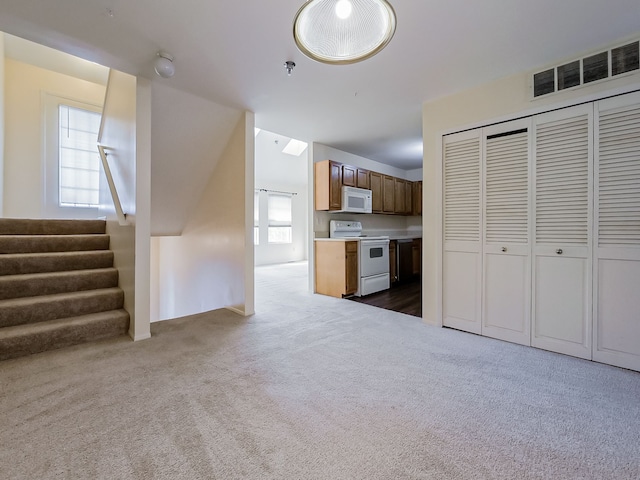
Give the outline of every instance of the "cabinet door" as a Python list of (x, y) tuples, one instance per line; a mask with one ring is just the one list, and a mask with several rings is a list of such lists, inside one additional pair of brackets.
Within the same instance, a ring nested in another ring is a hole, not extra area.
[(640, 370), (640, 296), (637, 291), (640, 284), (640, 94), (634, 93), (596, 102), (595, 189), (595, 214), (596, 232), (594, 259), (594, 338), (593, 359), (626, 368)]
[(534, 117), (534, 179), (535, 219), (533, 274), (533, 327), (532, 344), (537, 347), (583, 358), (591, 358), (592, 333), (591, 272), (592, 191), (593, 131), (592, 121), (593, 105), (589, 104)]
[(480, 167), (481, 149), (480, 129), (452, 135), (448, 135), (443, 138), (443, 190), (444, 222), (443, 283), (443, 325), (474, 333), (481, 334), (480, 308), (481, 300), (481, 171)]
[(392, 284), (398, 281), (397, 269), (398, 265), (397, 258), (397, 240), (391, 240), (389, 246), (389, 252), (390, 274), (390, 280)]
[(394, 213), (403, 214), (405, 213), (405, 201), (406, 185), (406, 181), (398, 178), (394, 178)]
[(422, 239), (414, 239), (412, 245), (412, 272), (414, 276), (418, 276), (421, 274), (422, 260)]
[(334, 162), (330, 162), (329, 195), (329, 210), (340, 210), (342, 202), (342, 168), (341, 164)]
[(370, 174), (368, 170), (361, 169), (357, 169), (357, 179), (356, 183), (358, 188), (370, 189)]
[(531, 118), (484, 128), (484, 232), (483, 267), (482, 335), (530, 346), (530, 328), (531, 256), (529, 210), (530, 132)]
[(357, 242), (354, 241), (350, 242), (345, 242), (345, 257), (346, 283), (345, 294), (352, 294), (356, 293), (358, 286), (358, 246)]
[(382, 180), (383, 202), (383, 206), (382, 211), (385, 213), (395, 213), (395, 178), (391, 176), (384, 175)]
[(422, 215), (422, 180), (417, 182), (413, 182), (412, 187), (412, 204), (413, 202), (412, 210), (412, 214), (416, 216)]
[(405, 205), (404, 214), (407, 215), (412, 215), (412, 205), (413, 201), (412, 196), (412, 182), (408, 181), (406, 181), (405, 194)]
[(356, 175), (357, 170), (356, 168), (348, 165), (342, 165), (342, 185), (354, 187), (358, 186), (357, 185), (357, 173)]
[(383, 192), (382, 185), (383, 175), (379, 173), (375, 172), (370, 172), (369, 176), (370, 182), (370, 188), (372, 192), (372, 213), (382, 213), (383, 209)]

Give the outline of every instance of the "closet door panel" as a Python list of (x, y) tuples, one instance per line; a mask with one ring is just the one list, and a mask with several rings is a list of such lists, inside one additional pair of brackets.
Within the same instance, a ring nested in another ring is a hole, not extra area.
[(584, 358), (591, 358), (592, 338), (592, 298), (591, 255), (593, 160), (593, 105), (583, 105), (534, 117), (533, 153), (534, 161), (534, 245), (533, 294), (532, 317), (533, 326), (532, 345), (537, 347)]
[(634, 93), (596, 102), (595, 195), (596, 238), (594, 272), (594, 346), (593, 359), (622, 367), (640, 370), (640, 138), (640, 94)]
[(530, 300), (531, 280), (530, 209), (529, 204), (530, 180), (530, 139), (531, 119), (523, 119), (483, 129), (484, 144), (483, 159), (484, 177), (483, 220), (483, 278), (482, 335), (530, 346)]
[(444, 208), (443, 271), (443, 325), (474, 333), (480, 333), (481, 329), (480, 313), (481, 291), (481, 179), (480, 159), (481, 155), (481, 141), (480, 130), (477, 130), (443, 137), (443, 204)]
[(558, 258), (538, 254), (536, 258), (535, 272), (537, 278), (543, 280), (538, 282), (535, 297), (535, 305), (536, 317), (534, 337), (539, 341), (544, 341), (545, 348), (576, 356), (589, 357), (584, 351), (584, 345), (588, 343), (588, 329), (583, 325), (589, 309), (589, 302), (587, 296), (587, 261), (582, 258), (570, 258), (566, 256)]

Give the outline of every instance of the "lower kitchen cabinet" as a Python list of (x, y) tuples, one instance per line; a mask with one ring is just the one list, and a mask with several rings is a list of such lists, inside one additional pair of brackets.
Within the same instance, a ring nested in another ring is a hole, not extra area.
[(341, 298), (345, 296), (355, 294), (358, 288), (358, 246), (357, 241), (331, 241), (315, 240), (315, 275), (316, 293)]
[(398, 265), (397, 258), (397, 240), (391, 240), (389, 244), (389, 259), (390, 267), (389, 265), (390, 274), (390, 282), (394, 283), (398, 281), (397, 265)]
[(412, 272), (414, 276), (418, 276), (421, 274), (422, 262), (422, 238), (414, 238), (412, 242), (412, 268), (413, 266)]

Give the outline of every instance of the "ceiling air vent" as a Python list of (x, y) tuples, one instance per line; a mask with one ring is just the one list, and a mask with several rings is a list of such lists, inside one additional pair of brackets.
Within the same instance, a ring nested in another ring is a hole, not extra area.
[(629, 72), (640, 70), (640, 41), (634, 42), (563, 64), (540, 72), (534, 73), (533, 78), (533, 96), (538, 97), (559, 91), (614, 77)]

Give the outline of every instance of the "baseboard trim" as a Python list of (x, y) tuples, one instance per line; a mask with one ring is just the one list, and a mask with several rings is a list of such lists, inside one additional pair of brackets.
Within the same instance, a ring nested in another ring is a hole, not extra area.
[(229, 306), (224, 308), (230, 311), (240, 315), (246, 317), (250, 316), (254, 314), (253, 312), (249, 313), (246, 313), (243, 308)]

